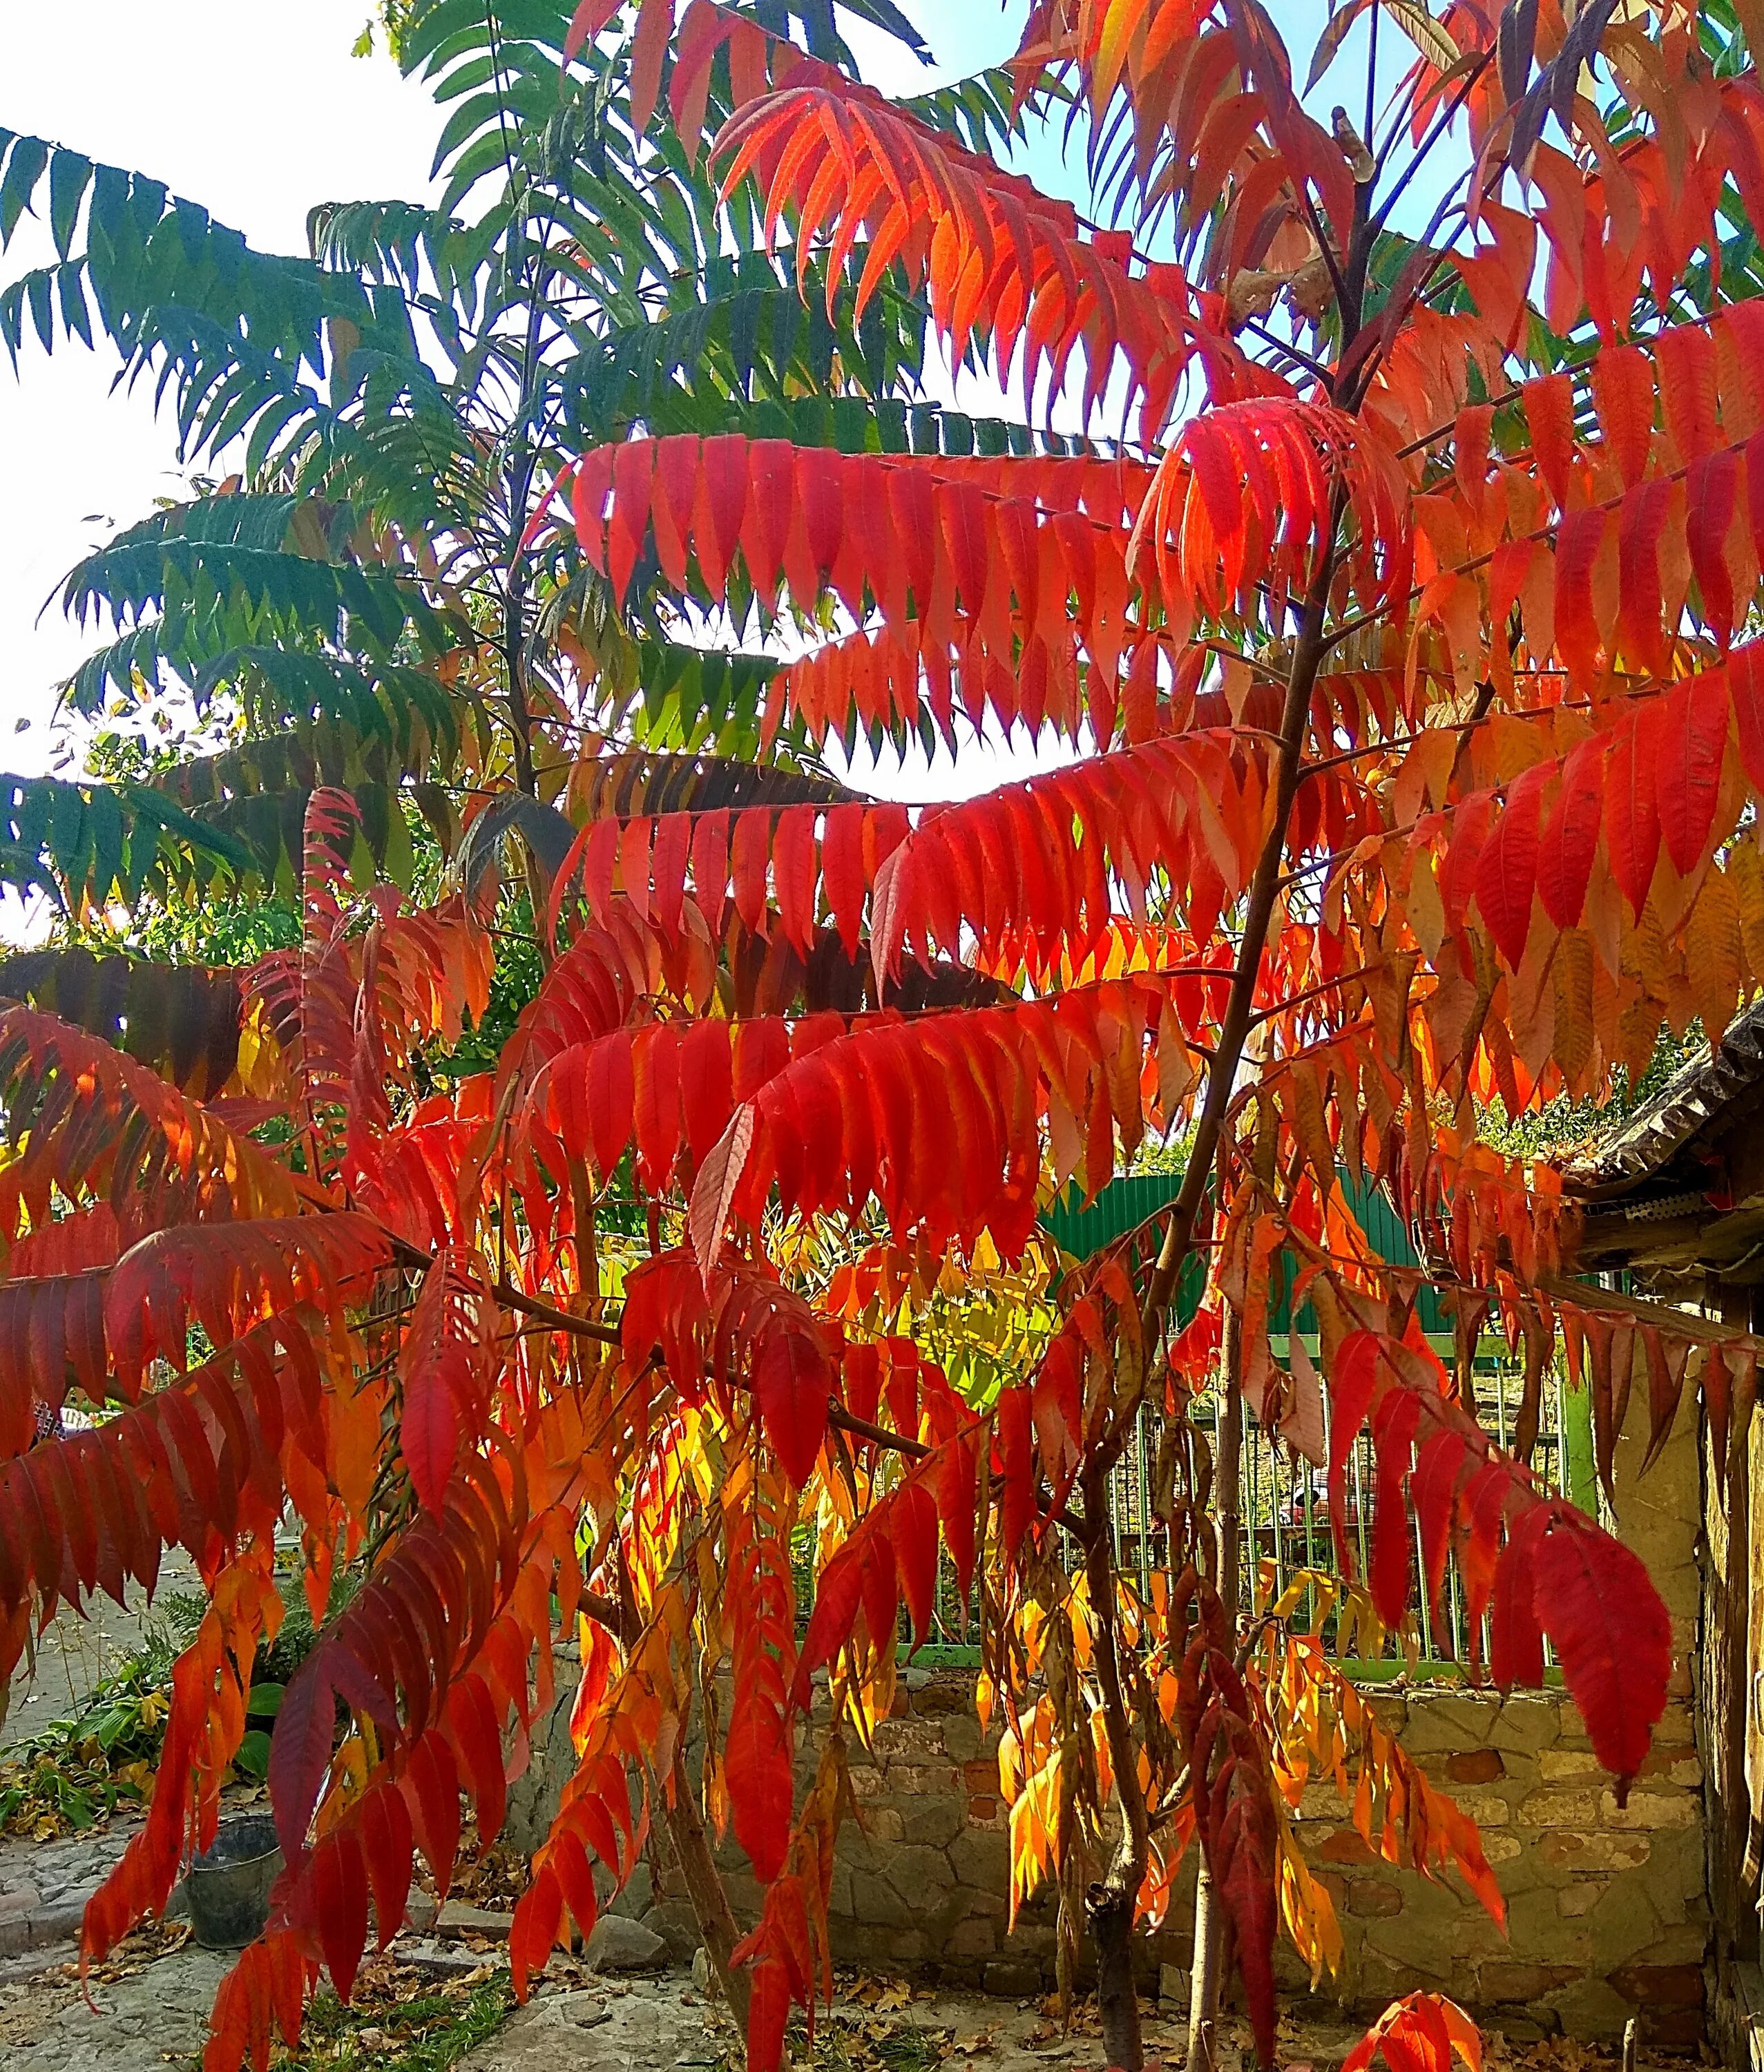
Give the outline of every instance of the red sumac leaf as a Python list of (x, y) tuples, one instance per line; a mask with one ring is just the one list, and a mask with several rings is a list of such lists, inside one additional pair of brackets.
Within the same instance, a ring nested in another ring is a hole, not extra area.
[(1374, 1422), (1377, 1462), (1370, 1581), (1374, 1605), (1383, 1624), (1393, 1628), (1401, 1625), (1408, 1609), (1411, 1565), (1410, 1519), (1404, 1490), (1412, 1443), (1421, 1408), (1420, 1398), (1405, 1392), (1386, 1397)]
[[(889, 1536), (878, 1529), (867, 1531), (863, 1537), (862, 1589), (865, 1618), (873, 1648), (878, 1655), (886, 1653), (895, 1634), (900, 1593), (898, 1573), (893, 1541)], [(892, 1513), (893, 1505), (871, 1513), (873, 1523)]]
[(1566, 758), (1561, 787), (1540, 842), (1538, 858), (1538, 891), (1546, 914), (1559, 929), (1579, 925), (1602, 822), (1606, 777), (1605, 744), (1597, 738), (1580, 743)]
[(432, 1729), (423, 1734), (412, 1751), (403, 1782), (412, 1811), (416, 1834), (434, 1877), (438, 1897), (445, 1899), (458, 1848), (460, 1820), (458, 1773), (450, 1748), (438, 1732)]
[(1329, 1510), (1338, 1559), (1344, 1573), (1351, 1573), (1349, 1552), (1346, 1470), (1371, 1404), (1379, 1375), (1378, 1342), (1370, 1330), (1350, 1333), (1339, 1346), (1328, 1379), (1331, 1415), (1328, 1484)]
[(446, 1716), (453, 1743), (463, 1762), (476, 1807), (479, 1843), (487, 1845), (500, 1831), (505, 1811), (506, 1782), (500, 1733), (495, 1710), (483, 1679), (474, 1672), (464, 1677), (449, 1696)]
[(1717, 672), (1697, 676), (1675, 689), (1663, 701), (1656, 788), (1661, 833), (1672, 865), (1680, 876), (1688, 876), (1703, 857), (1715, 812), (1727, 739), (1729, 701), (1723, 675)]
[(622, 1032), (592, 1044), (586, 1053), (586, 1088), (594, 1161), (603, 1179), (611, 1175), (631, 1136), (635, 1096), (631, 1039)]
[(1003, 1549), (1007, 1560), (1015, 1563), (1034, 1517), (1035, 1457), (1033, 1441), (1030, 1394), (1028, 1388), (1018, 1385), (1001, 1388), (996, 1407), (998, 1441), (1004, 1482), (1001, 1523)]
[(307, 1829), (332, 1753), (335, 1733), (335, 1696), (326, 1666), (324, 1649), (313, 1652), (296, 1671), (286, 1688), (271, 1741), (267, 1782), (283, 1855), (288, 1864), (296, 1864), (305, 1854)]
[(1260, 2063), (1274, 2066), (1276, 2013), (1273, 1954), (1279, 1916), (1276, 1877), (1279, 1842), (1270, 1796), (1273, 1783), (1263, 1766), (1233, 1754), (1227, 1758), (1215, 1793), (1226, 1800), (1222, 1815), (1217, 1815), (1211, 1856), (1235, 1934), (1235, 1955), (1244, 1985)]
[(1479, 2031), (1462, 2009), (1437, 1993), (1415, 1992), (1392, 2004), (1344, 2059), (1340, 2072), (1367, 2072), (1380, 2054), (1392, 2072), (1450, 2072), (1454, 2048), (1469, 2072), (1480, 2072), (1482, 2055)]
[(937, 1499), (944, 1538), (954, 1570), (960, 1601), (965, 1605), (970, 1593), (975, 1564), (977, 1480), (974, 1440), (964, 1436), (948, 1445), (937, 1470)]
[(368, 1932), (368, 1883), (360, 1840), (352, 1829), (345, 1826), (326, 1838), (315, 1852), (311, 1876), (319, 1942), (337, 1994), (346, 2004), (350, 2000)]
[(786, 1715), (763, 1676), (750, 1675), (736, 1689), (723, 1764), (736, 1834), (761, 1883), (769, 1884), (782, 1873), (789, 1844), (793, 1799), (791, 1738)]
[(728, 1022), (708, 1018), (693, 1025), (681, 1043), (680, 1059), (681, 1096), (687, 1139), (693, 1159), (701, 1163), (728, 1127), (733, 1107), (732, 1043)]
[(1556, 373), (1521, 383), (1520, 391), (1537, 466), (1559, 510), (1566, 511), (1575, 449), (1573, 384), (1569, 375)]
[(828, 813), (824, 826), (821, 865), (823, 885), (830, 915), (848, 958), (855, 959), (857, 952), (865, 889), (864, 856), (866, 808), (860, 807), (841, 807)]
[(1613, 875), (1638, 920), (1647, 901), (1660, 848), (1660, 821), (1657, 789), (1664, 713), (1658, 700), (1646, 702), (1616, 731), (1607, 754), (1605, 806), (1605, 834)]
[(566, 34), (564, 51), (565, 63), (573, 62), (591, 39), (600, 33), (619, 11), (623, 0), (578, 0)]
[(921, 1482), (910, 1480), (901, 1486), (891, 1507), (893, 1548), (902, 1590), (913, 1626), (915, 1649), (924, 1642), (935, 1605), (938, 1545), (938, 1513), (935, 1498)]
[(747, 442), (742, 436), (730, 434), (705, 439), (700, 451), (696, 501), (693, 517), (693, 543), (701, 574), (713, 596), (720, 603), (725, 596), (728, 565), (738, 543), (747, 497)]
[(800, 1489), (812, 1474), (825, 1437), (832, 1375), (825, 1354), (814, 1338), (800, 1331), (779, 1330), (768, 1334), (754, 1368), (753, 1385), (767, 1437), (791, 1482)]
[[(1755, 644), (1737, 651), (1730, 657), (1725, 672), (1733, 711), (1741, 756), (1746, 774), (1754, 790), (1764, 791), (1764, 645)], [(1764, 507), (1764, 495), (1758, 500)]]
[(460, 1436), (458, 1412), (446, 1373), (434, 1367), (425, 1367), (414, 1375), (406, 1387), (404, 1411), (401, 1425), (401, 1445), (419, 1498), (429, 1512), (439, 1514), (457, 1462)]
[(1528, 1509), (1514, 1522), (1497, 1563), (1490, 1607), (1491, 1642), (1490, 1668), (1495, 1684), (1503, 1691), (1540, 1686), (1544, 1667), (1542, 1629), (1535, 1608), (1533, 1556), (1537, 1539), (1548, 1523), (1547, 1508), (1540, 1505)]
[(578, 1938), (585, 1944), (592, 1933), (598, 1917), (598, 1903), (591, 1865), (581, 1839), (567, 1827), (556, 1835), (547, 1863), (557, 1881), (564, 1904), (575, 1926)]
[(751, 1983), (747, 2035), (747, 2072), (777, 2072), (782, 2062), (786, 2027), (792, 2001), (787, 1969), (779, 1959), (763, 1956), (755, 1966)]
[(382, 1783), (367, 1794), (361, 1804), (362, 1835), (375, 1911), (377, 1947), (383, 1950), (403, 1926), (413, 1868), (413, 1836), (409, 1808), (397, 1787)]
[(549, 1866), (539, 1871), (516, 1905), (509, 1934), (509, 1954), (512, 1988), (518, 2000), (525, 2002), (532, 1975), (544, 1969), (557, 1941), (563, 1912), (562, 1893), (556, 1874)]
[(659, 1194), (666, 1190), (678, 1153), (681, 1129), (680, 1079), (681, 1038), (674, 1027), (662, 1026), (641, 1033), (634, 1047), (634, 1109), (639, 1180), (647, 1191)]
[(1664, 1712), (1672, 1663), (1672, 1634), (1668, 1613), (1642, 1560), (1633, 1551), (1569, 1505), (1552, 1505), (1548, 1527), (1537, 1537), (1530, 1564), (1533, 1606), (1560, 1660), (1565, 1684), (1580, 1710), (1596, 1757), (1616, 1778), (1619, 1803), (1647, 1755), (1653, 1728)]
[(848, 1541), (830, 1560), (818, 1581), (813, 1608), (804, 1638), (790, 1694), (791, 1706), (800, 1712), (809, 1703), (812, 1672), (830, 1662), (850, 1637), (863, 1597), (866, 1549), (861, 1538)]
[(1541, 789), (1545, 773), (1542, 767), (1525, 773), (1511, 790), (1504, 811), (1497, 815), (1476, 863), (1476, 902), (1499, 951), (1509, 966), (1516, 968), (1523, 956), (1538, 878)]

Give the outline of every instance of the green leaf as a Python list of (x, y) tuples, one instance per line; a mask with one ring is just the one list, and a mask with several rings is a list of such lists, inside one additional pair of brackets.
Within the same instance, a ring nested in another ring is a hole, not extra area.
[(50, 158), (50, 147), (45, 141), (34, 137), (14, 136), (0, 183), (0, 247), (9, 243)]
[(260, 1729), (251, 1729), (242, 1736), (235, 1758), (236, 1766), (248, 1774), (261, 1781), (267, 1776), (271, 1744), (270, 1733)]
[(67, 150), (56, 150), (50, 165), (50, 224), (58, 253), (64, 261), (69, 257), (80, 207), (94, 171), (91, 162), (80, 154)]

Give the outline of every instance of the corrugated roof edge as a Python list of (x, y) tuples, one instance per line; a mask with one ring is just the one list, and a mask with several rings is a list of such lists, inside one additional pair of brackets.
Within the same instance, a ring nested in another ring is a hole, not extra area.
[(1717, 1050), (1683, 1067), (1652, 1100), (1634, 1114), (1614, 1137), (1566, 1168), (1564, 1177), (1571, 1190), (1589, 1198), (1608, 1199), (1640, 1185), (1658, 1174), (1681, 1149), (1721, 1118), (1740, 1098), (1764, 1085), (1764, 999), (1758, 1000), (1732, 1022)]

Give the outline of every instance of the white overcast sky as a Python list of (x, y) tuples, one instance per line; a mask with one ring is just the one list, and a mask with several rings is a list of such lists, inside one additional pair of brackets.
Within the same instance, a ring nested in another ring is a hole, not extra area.
[[(423, 196), (439, 123), (434, 105), (420, 85), (404, 83), (388, 59), (351, 56), (370, 0), (310, 0), (292, 10), (242, 0), (68, 0), (30, 8), (15, 2), (6, 9), (5, 64), (0, 70), (0, 125), (75, 146), (93, 157), (161, 179), (267, 250), (303, 251), (307, 210), (324, 199)], [(106, 520), (125, 524), (179, 487), (174, 428), (155, 416), (148, 392), (111, 393), (115, 367), (107, 352), (60, 346), (47, 358), (28, 343), (16, 375), (0, 360), (0, 768), (31, 773), (45, 767), (53, 686), (80, 660), (87, 643), (48, 599), (70, 566), (107, 534)], [(1010, 46), (1021, 5), (1001, 12), (987, 0), (907, 0), (952, 72), (997, 60)], [(27, 223), (0, 266), (7, 279), (43, 257)], [(909, 66), (887, 85), (910, 91), (918, 68)]]
[[(352, 60), (348, 46), (364, 19), (366, 0), (310, 0), (294, 11), (233, 0), (64, 0), (58, 6), (8, 8), (6, 63), (0, 76), (0, 122), (161, 179), (269, 249), (302, 250), (307, 208), (327, 198), (421, 194), (437, 128), (433, 104), (401, 82), (390, 63)], [(48, 357), (27, 345), (16, 376), (0, 358), (0, 447), (7, 490), (0, 500), (0, 767), (36, 771), (47, 754), (43, 722), (56, 683), (80, 659), (84, 642), (46, 600), (71, 565), (106, 534), (102, 517), (127, 524), (179, 487), (174, 428), (155, 417), (148, 393), (112, 394), (113, 359), (74, 344)], [(9, 279), (39, 254), (25, 256), (25, 232), (4, 262)], [(32, 719), (30, 733), (14, 737), (18, 718)]]

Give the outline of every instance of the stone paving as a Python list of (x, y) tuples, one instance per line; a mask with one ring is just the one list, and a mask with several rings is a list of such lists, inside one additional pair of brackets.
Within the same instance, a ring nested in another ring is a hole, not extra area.
[[(734, 2072), (745, 2055), (735, 2029), (681, 1969), (635, 1980), (596, 1979), (571, 1967), (563, 1980), (545, 1981), (495, 2035), (458, 2062), (459, 2072)], [(162, 2072), (169, 2063), (183, 2072), (200, 2050), (214, 1990), (229, 1959), (187, 1946), (94, 1988), (95, 2011), (81, 1999), (70, 1967), (0, 1987), (0, 2061), (12, 2072)], [(839, 2044), (816, 2054), (820, 2062), (872, 2066), (901, 2058), (902, 2032), (915, 2032), (920, 2047), (903, 2062), (941, 2062), (974, 2072), (1089, 2072), (1101, 2064), (1100, 2045), (1083, 2028), (1063, 2037), (1038, 2002), (1012, 2003), (959, 1993), (914, 1993), (871, 1985), (857, 1997), (844, 1997), (818, 2018)], [(1316, 2062), (1338, 2062), (1354, 2037), (1347, 2029), (1326, 2034), (1309, 2028), (1290, 2036)], [(1147, 2024), (1148, 2052), (1166, 2061), (1180, 2057), (1180, 2032), (1151, 2012)], [(1220, 2072), (1236, 2072), (1241, 2049), (1234, 2037), (1220, 2053)]]
[[(119, 1818), (100, 1832), (37, 1844), (0, 1839), (0, 2066), (7, 2072), (193, 2072), (216, 1988), (231, 1958), (198, 1949), (179, 1926), (143, 1930), (93, 1980), (92, 2005), (80, 1995), (72, 1942), (84, 1897), (120, 1853), (135, 1823)], [(663, 1954), (659, 1940), (633, 1921), (605, 1917), (582, 1960), (558, 1957), (529, 2004), (461, 2061), (461, 2072), (735, 2072), (744, 2056), (732, 2025), (706, 2000), (701, 1972), (641, 1971)], [(977, 2072), (1089, 2072), (1102, 2062), (1099, 2043), (1083, 2022), (1063, 2036), (1039, 1997), (1001, 1998), (868, 1981), (837, 1998), (815, 2062), (851, 2069), (939, 2062)], [(409, 1930), (394, 1944), (389, 1960), (438, 1980), (506, 1965), (506, 1918), (453, 1906), (430, 1933)], [(1359, 2032), (1312, 2002), (1301, 2024), (1282, 2023), (1281, 2062), (1311, 2067), (1338, 2064)], [(1180, 2008), (1167, 2001), (1147, 2004), (1148, 2056), (1179, 2062), (1185, 2051)], [(1221, 2041), (1219, 2072), (1240, 2072), (1249, 2061), (1236, 2035)], [(917, 2031), (919, 2048), (901, 2058), (901, 2031)], [(1503, 2066), (1523, 2062), (1497, 2046), (1490, 2062)]]
[[(94, 1979), (90, 2006), (80, 1994), (72, 1943), (84, 1897), (121, 1852), (135, 1823), (119, 1818), (100, 1832), (39, 1843), (0, 1840), (0, 1937), (11, 1923), (23, 1930), (10, 1949), (0, 1940), (0, 2064), (9, 2072), (158, 2072), (192, 2066), (201, 2050), (215, 1990), (231, 1959), (199, 1950), (177, 1926), (144, 1930)], [(617, 1972), (654, 1962), (662, 1946), (635, 1922), (605, 1918), (582, 1962), (559, 1957), (529, 2004), (459, 2063), (466, 2072), (670, 2072), (740, 2066), (740, 2038), (686, 1970)], [(874, 2046), (907, 2028), (920, 2033), (919, 2056), (994, 2072), (1026, 2072), (1047, 2066), (1084, 2072), (1101, 2062), (1098, 2045), (1082, 2031), (1063, 2037), (1038, 2000), (1013, 2001), (869, 1982), (823, 2016), (840, 2041), (837, 2062), (859, 2066), (885, 2063)], [(499, 1918), (451, 1907), (439, 1930), (465, 1942), (409, 1932), (393, 1946), (392, 1959), (438, 1977), (506, 1962), (506, 1951), (482, 1933)], [(1166, 2056), (1176, 2052), (1177, 2033), (1152, 2013), (1149, 2041)], [(1331, 2054), (1338, 2057), (1351, 2039), (1345, 2032)]]
[(0, 1958), (12, 1958), (23, 1951), (38, 1950), (76, 1938), (84, 1901), (119, 1857), (139, 1817), (118, 1814), (103, 1827), (40, 1842), (0, 1837)]
[[(216, 1988), (231, 1959), (200, 1951), (174, 1929), (145, 1931), (95, 1982), (88, 2007), (70, 1962), (0, 1982), (0, 2064), (9, 2072), (195, 2072)], [(698, 1975), (679, 1968), (628, 1977), (596, 1975), (585, 1963), (559, 1956), (526, 2007), (515, 2010), (496, 2033), (458, 2062), (458, 2072), (739, 2072), (745, 2053), (734, 2025), (706, 1996)], [(817, 2012), (817, 2045), (812, 2056), (798, 2037), (792, 2062), (851, 2072), (885, 2072), (888, 2066), (944, 2065), (968, 2072), (1095, 2072), (1103, 2060), (1092, 2016), (1063, 2033), (1041, 1999), (1003, 2000), (960, 1992), (916, 1989), (875, 1980), (841, 1983), (833, 2008)], [(1281, 2022), (1277, 2060), (1294, 2072), (1322, 2072), (1338, 2065), (1360, 2033), (1359, 2025), (1310, 2012)], [(1613, 2062), (1595, 2050), (1558, 2040), (1532, 2054), (1489, 2034), (1486, 2063), (1497, 2072), (1612, 2072)], [(440, 1978), (468, 1968), (467, 1986), (507, 1962), (503, 1951), (433, 1944), (409, 1935), (395, 1942), (389, 1959)], [(1179, 2065), (1186, 2047), (1180, 2009), (1151, 2002), (1144, 2011), (1148, 2058)], [(1218, 2072), (1249, 2072), (1248, 2033), (1236, 2022), (1226, 2024), (1218, 2044)], [(360, 2029), (348, 2064), (371, 2062), (380, 2032)]]
[(13, 2072), (164, 2072), (167, 2062), (184, 2066), (200, 2050), (216, 1988), (232, 1959), (224, 1955), (202, 1951), (192, 1944), (123, 1975), (93, 1984), (90, 2006), (80, 1994), (75, 1966), (58, 1967), (49, 1973), (0, 1985), (0, 2061)]
[[(145, 1626), (154, 1615), (140, 1585), (132, 1581), (125, 1586), (125, 1603), (118, 1605), (101, 1593), (93, 1593), (84, 1618), (64, 1605), (37, 1642), (34, 1668), (22, 1669), (14, 1680), (4, 1718), (0, 1718), (0, 1754), (60, 1719), (76, 1714), (88, 1702), (98, 1684), (142, 1651)], [(175, 1549), (165, 1555), (154, 1601), (161, 1607), (168, 1593), (196, 1588), (195, 1573), (187, 1556)]]

